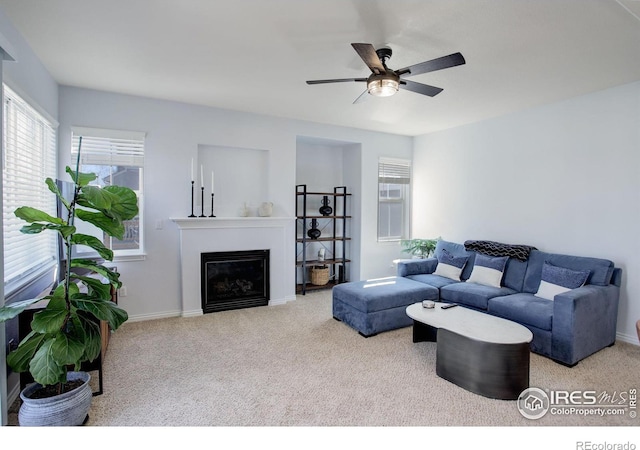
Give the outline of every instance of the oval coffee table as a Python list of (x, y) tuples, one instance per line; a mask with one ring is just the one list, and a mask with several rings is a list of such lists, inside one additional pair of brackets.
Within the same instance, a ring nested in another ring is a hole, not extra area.
[(406, 308), (407, 315), (414, 321), (413, 330), (413, 342), (437, 341), (436, 360), (436, 372), (438, 376), (474, 393), (495, 399), (515, 400), (529, 385), (530, 352), (529, 345), (533, 337), (531, 331), (518, 323), (459, 306), (443, 310), (444, 303), (437, 303), (434, 309), (423, 308), (421, 303), (415, 303)]

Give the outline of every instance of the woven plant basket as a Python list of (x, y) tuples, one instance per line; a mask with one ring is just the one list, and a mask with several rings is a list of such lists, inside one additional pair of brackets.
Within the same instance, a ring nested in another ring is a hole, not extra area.
[(314, 285), (326, 285), (329, 280), (329, 267), (325, 266), (313, 266), (311, 269), (311, 283)]

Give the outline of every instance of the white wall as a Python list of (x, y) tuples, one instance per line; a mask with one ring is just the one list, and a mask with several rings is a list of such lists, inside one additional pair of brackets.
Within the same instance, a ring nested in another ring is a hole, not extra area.
[[(120, 303), (129, 313), (131, 320), (137, 320), (180, 315), (179, 252), (179, 235), (177, 227), (168, 218), (190, 215), (190, 173), (191, 158), (197, 161), (198, 149), (204, 146), (263, 150), (269, 153), (268, 184), (269, 199), (274, 202), (273, 216), (295, 216), (296, 142), (298, 136), (302, 136), (356, 143), (362, 147), (361, 167), (354, 169), (362, 171), (361, 184), (355, 190), (361, 192), (362, 212), (361, 229), (353, 231), (361, 236), (361, 253), (352, 257), (360, 259), (360, 276), (369, 278), (387, 273), (389, 261), (398, 257), (399, 248), (382, 248), (376, 241), (377, 158), (381, 155), (408, 158), (412, 151), (412, 138), (218, 109), (62, 86), (59, 99), (61, 170), (70, 163), (70, 126), (81, 126), (142, 131), (146, 132), (145, 177), (145, 239), (146, 261), (118, 262), (117, 266), (129, 295), (120, 298)], [(295, 270), (295, 254), (290, 254), (291, 271)], [(216, 194), (216, 203), (225, 200)], [(291, 295), (296, 287), (291, 283)]]
[(607, 258), (624, 270), (618, 324), (618, 335), (622, 339), (637, 343), (635, 323), (640, 317), (640, 236), (638, 231), (640, 220), (640, 83), (634, 83), (491, 120), (415, 138), (414, 156), (414, 234), (426, 237), (439, 237), (459, 242), (469, 239), (489, 239), (507, 243), (532, 245), (543, 251)]

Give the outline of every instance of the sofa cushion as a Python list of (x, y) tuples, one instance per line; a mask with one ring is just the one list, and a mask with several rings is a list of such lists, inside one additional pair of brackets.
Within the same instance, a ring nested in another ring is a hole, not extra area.
[(552, 326), (553, 312), (553, 307), (554, 303), (537, 297), (529, 293), (516, 293), (512, 295), (491, 298), (488, 303), (488, 312), (493, 315), (507, 319), (526, 325), (530, 325), (537, 328), (550, 331)]
[(530, 254), (530, 256), (524, 280), (523, 292), (532, 293), (537, 292), (541, 278), (541, 274), (544, 263), (547, 262), (557, 266), (579, 271), (589, 270), (591, 272), (585, 284), (590, 284), (606, 286), (611, 282), (614, 266), (613, 262), (609, 260), (589, 257), (584, 257), (558, 254), (554, 254), (533, 250)]
[(455, 257), (468, 257), (469, 259), (467, 263), (464, 267), (461, 276), (461, 280), (465, 280), (469, 278), (473, 267), (473, 263), (476, 253), (468, 251), (465, 249), (464, 245), (440, 239), (436, 244), (436, 248), (434, 253), (438, 261), (445, 250)]
[(482, 254), (476, 254), (472, 272), (469, 279), (466, 281), (484, 285), (497, 287), (501, 287), (504, 270), (509, 256), (497, 257), (493, 257)]
[(576, 271), (558, 266), (545, 262), (543, 266), (539, 288), (534, 296), (549, 300), (553, 300), (555, 295), (563, 293), (582, 286), (586, 281), (591, 271)]
[(457, 281), (461, 281), (461, 275), (463, 270), (469, 259), (469, 256), (455, 256), (447, 250), (445, 248), (438, 257), (438, 263), (434, 272), (434, 274)]
[(418, 274), (416, 275), (410, 275), (406, 277), (406, 278), (438, 288), (438, 289), (444, 286), (458, 282), (448, 278), (433, 274)]
[(523, 262), (513, 258), (509, 258), (506, 264), (502, 281), (502, 285), (518, 292), (522, 292), (528, 262)]
[(445, 286), (440, 289), (440, 299), (446, 301), (468, 306), (483, 311), (487, 309), (488, 300), (494, 297), (508, 295), (517, 292), (509, 288), (503, 287), (498, 288), (491, 286), (482, 285), (474, 283), (463, 282), (459, 283), (455, 283)]

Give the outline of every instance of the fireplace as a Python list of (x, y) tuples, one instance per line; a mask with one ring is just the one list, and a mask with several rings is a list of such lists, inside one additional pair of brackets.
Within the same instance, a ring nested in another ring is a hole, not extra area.
[(269, 299), (269, 250), (259, 250), (201, 253), (201, 275), (202, 305), (203, 313), (268, 305)]

